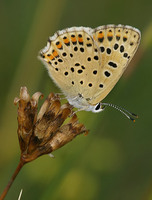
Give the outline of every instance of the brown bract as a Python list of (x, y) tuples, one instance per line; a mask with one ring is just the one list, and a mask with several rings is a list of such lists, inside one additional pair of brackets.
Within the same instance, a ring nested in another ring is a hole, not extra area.
[[(37, 92), (30, 98), (26, 87), (21, 87), (20, 92), (20, 97), (13, 100), (15, 104), (19, 103), (18, 112), (18, 136), (20, 145), (21, 153), (21, 160), (24, 164), (31, 161), (42, 155), (51, 153), (51, 152), (56, 150), (69, 142), (78, 135), (82, 133), (89, 133), (86, 129), (83, 124), (79, 123), (76, 114), (73, 114), (73, 107), (68, 103), (61, 105), (60, 99), (59, 95), (54, 94), (50, 93), (38, 112), (38, 104), (39, 98), (43, 96), (40, 92)], [(68, 117), (71, 117), (68, 123), (63, 124)]]

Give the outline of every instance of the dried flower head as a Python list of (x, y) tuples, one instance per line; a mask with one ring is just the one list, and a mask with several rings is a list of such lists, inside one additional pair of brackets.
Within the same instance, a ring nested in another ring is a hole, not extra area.
[[(19, 103), (18, 112), (18, 136), (20, 145), (21, 153), (21, 158), (22, 162), (26, 163), (31, 161), (44, 154), (48, 154), (56, 150), (64, 145), (69, 142), (78, 135), (82, 133), (86, 133), (88, 132), (84, 126), (84, 125), (79, 123), (76, 114), (73, 114), (73, 107), (68, 103), (61, 105), (59, 95), (52, 94), (51, 92), (41, 107), (38, 113), (38, 99), (43, 95), (39, 92), (37, 92), (30, 98), (26, 87), (21, 87), (20, 92), (20, 98), (15, 98), (14, 102), (15, 104)], [(63, 125), (64, 121), (71, 116), (71, 118), (69, 122)]]
[[(76, 114), (73, 113), (73, 107), (68, 103), (61, 105), (59, 95), (54, 94), (50, 93), (38, 112), (38, 102), (40, 97), (43, 97), (42, 93), (37, 92), (30, 98), (26, 87), (21, 87), (20, 92), (20, 98), (16, 97), (14, 100), (14, 104), (19, 104), (18, 111), (18, 135), (21, 153), (20, 161), (16, 169), (11, 178), (0, 197), (0, 200), (3, 200), (7, 194), (10, 188), (16, 177), (24, 165), (40, 156), (45, 154), (49, 154), (54, 151), (68, 143), (78, 135), (82, 133), (88, 133), (84, 125), (79, 123)], [(68, 117), (71, 117), (68, 123), (63, 124)]]

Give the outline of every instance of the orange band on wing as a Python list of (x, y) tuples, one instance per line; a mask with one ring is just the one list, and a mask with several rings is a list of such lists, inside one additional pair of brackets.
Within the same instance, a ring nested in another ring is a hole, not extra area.
[(99, 32), (98, 34), (98, 38), (103, 38), (104, 36), (103, 32)]
[(76, 42), (76, 40), (77, 42), (76, 37), (71, 37), (71, 41), (74, 42)]
[(78, 37), (78, 41), (81, 42), (83, 42), (83, 38)]
[[(51, 54), (47, 54), (47, 57), (52, 60), (55, 59), (53, 55)], [(47, 58), (47, 60), (48, 60), (48, 59)]]
[(56, 57), (58, 56), (57, 50), (56, 52), (54, 49), (53, 54), (53, 56)]
[(107, 37), (113, 37), (113, 33), (109, 32), (108, 31)]
[(70, 42), (69, 41), (66, 37), (66, 39), (63, 39), (65, 44)]
[(57, 46), (58, 49), (62, 49), (62, 44), (60, 42)]

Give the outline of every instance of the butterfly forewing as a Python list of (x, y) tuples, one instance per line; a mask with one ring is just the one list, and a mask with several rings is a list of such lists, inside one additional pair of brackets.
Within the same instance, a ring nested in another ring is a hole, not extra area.
[(56, 83), (61, 89), (67, 97), (74, 98), (80, 94), (84, 99), (91, 99), (94, 94), (96, 93), (97, 83), (100, 82), (100, 78), (99, 74), (101, 74), (100, 69), (99, 53), (99, 49), (92, 36), (92, 29), (88, 28), (70, 28), (63, 31), (59, 31), (57, 35), (51, 37), (49, 42), (48, 47), (41, 52), (41, 56), (45, 63), (50, 75)]
[(124, 26), (120, 25), (116, 26), (112, 25), (106, 25), (108, 26), (103, 26), (99, 27), (94, 30), (93, 37), (95, 41), (96, 42), (100, 52), (101, 61), (100, 70), (101, 68), (100, 80), (97, 85), (102, 84), (103, 86), (102, 91), (99, 87), (95, 94), (92, 98), (89, 103), (91, 104), (95, 104), (99, 102), (106, 97), (106, 95), (110, 92), (117, 82), (121, 76), (132, 58), (138, 47), (140, 40), (140, 32), (136, 29), (129, 26)]

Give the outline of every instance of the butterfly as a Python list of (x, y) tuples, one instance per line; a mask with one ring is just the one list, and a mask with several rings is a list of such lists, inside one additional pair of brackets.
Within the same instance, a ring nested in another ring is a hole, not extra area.
[[(102, 111), (107, 104), (101, 102), (108, 94), (119, 80), (135, 53), (139, 45), (140, 41), (141, 35), (139, 30), (130, 26), (118, 25), (107, 25), (103, 26), (100, 26), (94, 29), (87, 27), (73, 27), (58, 31), (51, 37), (50, 36), (46, 47), (40, 51), (40, 58), (46, 66), (50, 76), (56, 84), (63, 92), (70, 104), (81, 110), (96, 112)], [(112, 103), (108, 105), (115, 107)], [(120, 109), (117, 106), (116, 109)]]

